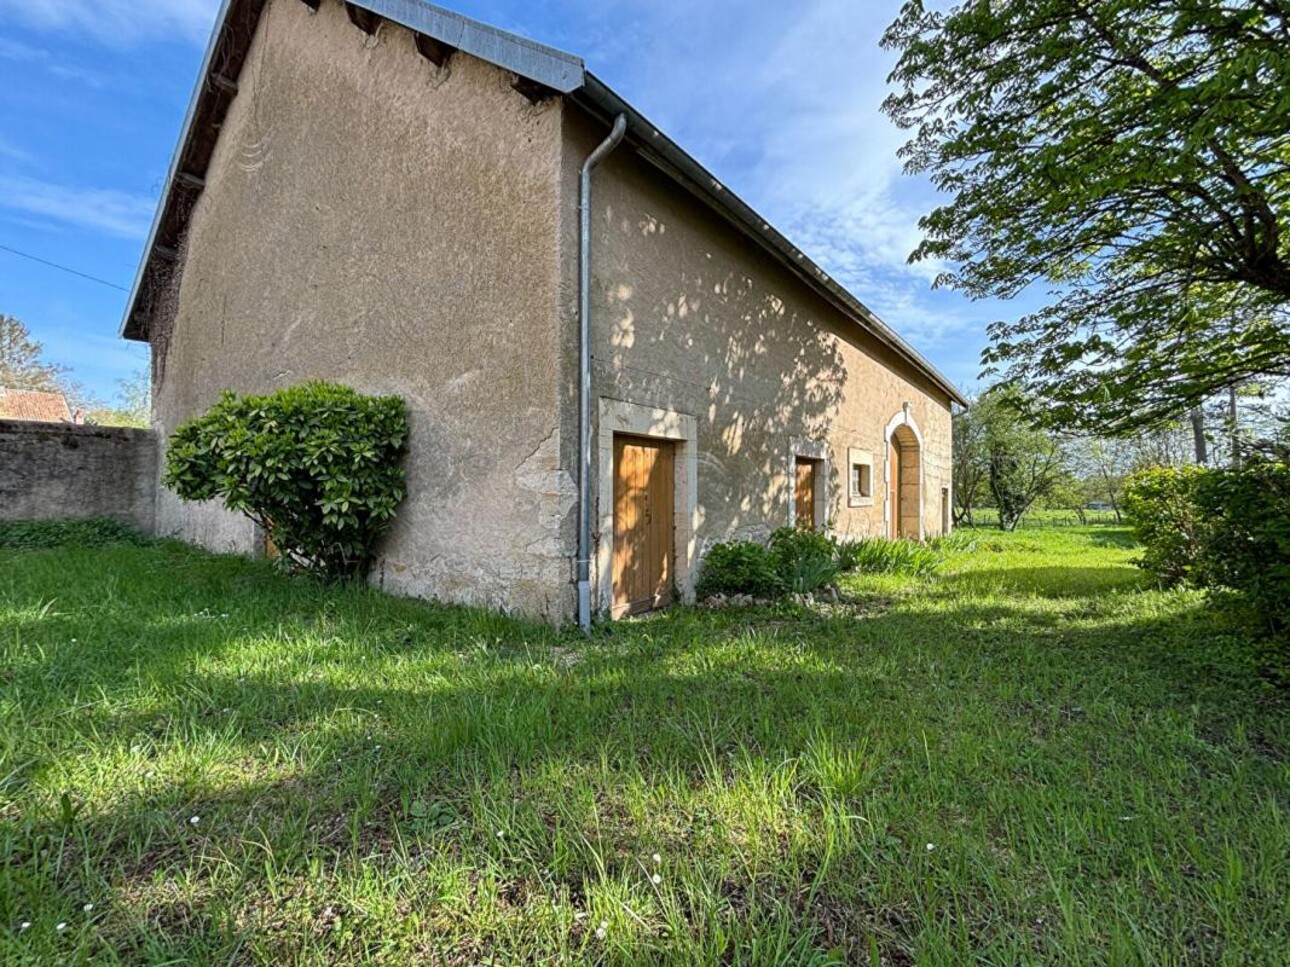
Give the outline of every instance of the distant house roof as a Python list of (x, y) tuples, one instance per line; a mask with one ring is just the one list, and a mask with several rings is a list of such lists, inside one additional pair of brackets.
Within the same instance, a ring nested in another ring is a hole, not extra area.
[[(458, 49), (514, 74), (516, 88), (529, 95), (561, 94), (607, 123), (621, 113), (628, 119), (627, 143), (639, 154), (733, 225), (858, 325), (926, 375), (956, 403), (968, 405), (962, 393), (921, 354), (706, 169), (585, 67), (583, 59), (479, 22), (421, 0), (356, 0), (345, 4), (356, 24), (382, 17), (416, 32), (421, 54), (439, 63)], [(148, 339), (148, 319), (154, 288), (167, 278), (177, 254), (192, 204), (201, 189), (222, 121), (237, 91), (238, 78), (266, 0), (223, 0), (139, 269), (127, 306), (121, 332), (126, 338)]]
[(23, 390), (0, 387), (0, 418), (31, 421), (50, 422), (71, 422), (72, 416), (68, 403), (62, 393)]

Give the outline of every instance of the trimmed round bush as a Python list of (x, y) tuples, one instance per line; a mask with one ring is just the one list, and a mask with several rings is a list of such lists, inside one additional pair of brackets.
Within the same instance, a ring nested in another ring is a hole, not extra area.
[(388, 530), (406, 490), (401, 462), (409, 434), (405, 407), (400, 397), (368, 397), (342, 385), (313, 382), (264, 396), (242, 396), (227, 392), (207, 413), (179, 427), (171, 437), (166, 458), (165, 484), (183, 499), (193, 501), (220, 499), (228, 509), (242, 513), (261, 526), (288, 565), (332, 579), (366, 576), (378, 538)]

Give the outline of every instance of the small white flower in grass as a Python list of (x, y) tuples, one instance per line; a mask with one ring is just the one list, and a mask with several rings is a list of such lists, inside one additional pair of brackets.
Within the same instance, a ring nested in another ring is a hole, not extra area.
[(94, 903), (85, 903), (82, 908), (84, 913), (89, 913), (93, 911), (94, 907)]
[(20, 931), (25, 931), (31, 927), (31, 921), (24, 921), (20, 923), (19, 928)]
[(658, 873), (656, 873), (651, 876), (651, 880), (654, 885), (660, 885), (662, 882), (662, 876)]
[(194, 814), (189, 820), (190, 825), (197, 826), (200, 822), (200, 816)]
[(652, 855), (652, 860), (656, 865), (660, 865), (662, 861), (661, 855), (657, 852)]
[(607, 921), (601, 921), (601, 922), (595, 931), (596, 938), (602, 940), (607, 936), (608, 925)]
[(936, 848), (934, 844), (930, 842), (926, 844), (926, 850), (931, 853)]
[(498, 830), (496, 833), (496, 838), (500, 839), (504, 839), (505, 835), (504, 830)]
[(67, 928), (67, 922), (60, 922), (55, 926), (56, 932), (64, 932)]

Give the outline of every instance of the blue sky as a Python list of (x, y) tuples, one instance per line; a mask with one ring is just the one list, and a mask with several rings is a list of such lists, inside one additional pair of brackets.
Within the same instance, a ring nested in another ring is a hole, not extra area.
[[(583, 56), (592, 68), (966, 388), (975, 385), (985, 326), (1001, 309), (929, 288), (936, 266), (905, 264), (918, 238), (917, 219), (935, 200), (926, 182), (902, 175), (896, 153), (903, 136), (879, 113), (892, 56), (878, 48), (878, 38), (899, 7), (899, 0), (798, 0), (453, 0), (449, 5), (468, 15)], [(219, 0), (0, 0), (0, 244), (128, 287), (134, 274)], [(117, 381), (146, 363), (146, 348), (116, 338), (126, 293), (65, 274), (0, 251), (0, 312), (20, 317), (45, 345), (48, 358), (68, 366), (91, 391), (110, 399)]]

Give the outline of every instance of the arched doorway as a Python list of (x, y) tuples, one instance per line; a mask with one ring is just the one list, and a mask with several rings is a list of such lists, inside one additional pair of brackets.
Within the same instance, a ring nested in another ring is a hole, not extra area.
[(888, 442), (888, 514), (889, 536), (894, 539), (903, 538), (918, 540), (922, 538), (921, 517), (921, 449), (918, 436), (908, 423), (903, 422), (890, 431)]

